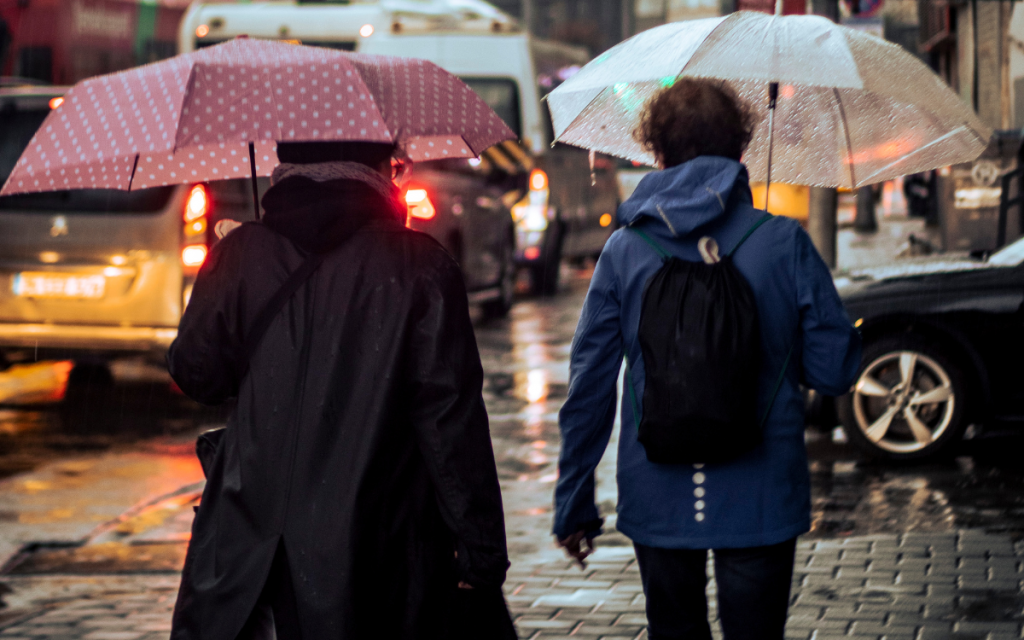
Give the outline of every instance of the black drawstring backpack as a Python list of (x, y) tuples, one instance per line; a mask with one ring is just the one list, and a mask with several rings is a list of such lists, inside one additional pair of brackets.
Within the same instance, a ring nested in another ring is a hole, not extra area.
[[(646, 283), (643, 295), (638, 338), (644, 360), (645, 380), (642, 416), (638, 422), (638, 440), (644, 445), (648, 460), (657, 463), (712, 463), (729, 461), (757, 447), (762, 442), (762, 428), (783, 380), (792, 350), (786, 359), (765, 413), (759, 420), (757, 414), (758, 377), (762, 360), (757, 307), (752, 289), (731, 258), (753, 232), (773, 216), (767, 214), (756, 221), (730, 252), (714, 263), (684, 261), (670, 254), (639, 228), (628, 228), (651, 246), (663, 260), (663, 265)], [(627, 384), (635, 421), (638, 409), (627, 358)]]

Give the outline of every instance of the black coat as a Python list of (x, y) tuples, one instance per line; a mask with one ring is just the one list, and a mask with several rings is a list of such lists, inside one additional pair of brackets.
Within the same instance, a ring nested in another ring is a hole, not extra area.
[[(186, 394), (207, 405), (238, 397), (208, 480), (194, 525), (171, 638), (233, 640), (254, 607), (279, 545), (284, 548), (296, 595), (302, 635), (306, 639), (444, 638), (455, 585), (460, 579), (482, 589), (502, 584), (508, 564), (501, 499), (481, 389), (482, 371), (459, 267), (430, 236), (407, 229), (392, 213), (396, 208), (359, 182), (319, 183), (291, 177), (267, 192), (265, 222), (244, 224), (215, 246), (200, 272), (168, 358), (171, 375)], [(253, 356), (247, 375), (239, 355), (246, 331), (264, 305), (305, 257), (304, 249), (331, 250), (320, 267), (275, 318)]]

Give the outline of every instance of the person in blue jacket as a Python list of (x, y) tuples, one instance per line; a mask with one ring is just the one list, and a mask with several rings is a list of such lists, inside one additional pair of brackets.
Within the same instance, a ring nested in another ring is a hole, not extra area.
[[(848, 319), (827, 268), (798, 222), (777, 216), (762, 224), (735, 253), (734, 263), (752, 287), (757, 306), (762, 354), (758, 386), (759, 416), (769, 409), (760, 446), (730, 462), (715, 464), (658, 464), (648, 461), (629, 402), (622, 402), (617, 478), (618, 484), (617, 529), (633, 540), (646, 596), (649, 639), (711, 640), (705, 597), (707, 550), (713, 548), (721, 624), (726, 639), (782, 640), (786, 620), (796, 538), (810, 526), (810, 479), (804, 439), (804, 407), (800, 384), (832, 396), (849, 391), (861, 360), (860, 337)], [(635, 135), (656, 157), (661, 170), (648, 174), (618, 211), (619, 226), (638, 228), (683, 261), (700, 261), (697, 239), (710, 235), (724, 251), (734, 246), (765, 212), (754, 209), (747, 171), (740, 159), (753, 133), (751, 112), (726, 85), (712, 80), (681, 79), (650, 99)], [(602, 522), (595, 501), (595, 470), (610, 440), (616, 404), (616, 384), (624, 354), (628, 355), (635, 398), (644, 397), (644, 362), (637, 336), (644, 285), (663, 265), (659, 255), (637, 234), (621, 228), (610, 237), (597, 263), (573, 341), (568, 397), (559, 414), (562, 445), (555, 499), (554, 535), (567, 552), (581, 562), (591, 551)], [(792, 353), (774, 402), (771, 396), (791, 349)]]

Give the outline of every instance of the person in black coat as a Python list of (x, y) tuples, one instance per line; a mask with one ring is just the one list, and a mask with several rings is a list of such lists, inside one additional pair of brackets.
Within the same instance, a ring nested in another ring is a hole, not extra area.
[[(502, 504), (482, 394), (482, 371), (459, 266), (434, 239), (404, 227), (406, 210), (391, 179), (391, 146), (363, 143), (280, 143), (272, 185), (263, 198), (264, 220), (241, 225), (214, 247), (200, 271), (167, 361), (172, 377), (187, 395), (207, 405), (238, 398), (215, 456), (194, 525), (173, 620), (172, 640), (268, 637), (342, 640), (450, 638), (457, 604), (467, 593), (499, 593), (508, 565)], [(311, 252), (324, 253), (323, 263), (278, 312), (248, 362), (243, 354), (245, 339), (257, 315)]]

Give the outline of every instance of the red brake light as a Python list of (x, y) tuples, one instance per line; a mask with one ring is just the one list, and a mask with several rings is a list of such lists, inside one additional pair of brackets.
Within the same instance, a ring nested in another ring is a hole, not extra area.
[(542, 169), (533, 169), (530, 174), (529, 182), (530, 184), (530, 189), (536, 191), (541, 191), (547, 189), (548, 185), (548, 176)]
[(186, 202), (184, 213), (185, 222), (191, 222), (206, 215), (209, 209), (209, 199), (205, 187), (200, 184), (194, 186), (191, 191)]
[(208, 253), (208, 248), (204, 245), (198, 244), (184, 247), (181, 255), (183, 265), (187, 267), (198, 267), (202, 265)]
[(408, 190), (405, 195), (405, 200), (408, 207), (409, 216), (416, 218), (426, 220), (432, 219), (436, 215), (436, 211), (425, 189), (417, 188)]
[(65, 101), (63, 97), (55, 97), (49, 100), (49, 107), (54, 110), (61, 106)]

